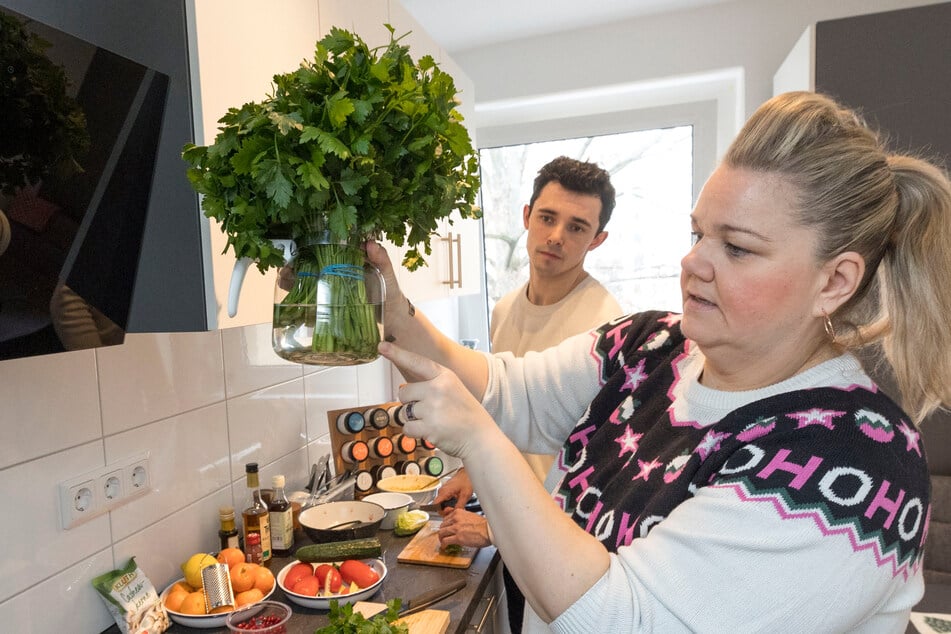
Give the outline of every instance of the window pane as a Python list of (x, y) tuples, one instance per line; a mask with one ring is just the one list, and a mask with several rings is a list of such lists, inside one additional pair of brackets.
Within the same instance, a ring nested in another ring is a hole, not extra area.
[(480, 151), (486, 258), (487, 290), (490, 313), (498, 298), (528, 281), (528, 263), (521, 209), (530, 200), (533, 180), (543, 165), (559, 155), (597, 163), (609, 172), (617, 193), (617, 204), (607, 228), (609, 239), (586, 257), (585, 268), (611, 291), (624, 309), (630, 311), (657, 309), (682, 310), (679, 284), (680, 260), (690, 247), (690, 215), (692, 196), (692, 125), (486, 149)]

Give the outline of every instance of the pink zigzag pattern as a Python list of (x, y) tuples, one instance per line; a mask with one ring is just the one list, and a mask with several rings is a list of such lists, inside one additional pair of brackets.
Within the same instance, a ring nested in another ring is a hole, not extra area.
[(709, 485), (717, 488), (732, 489), (742, 501), (771, 503), (783, 519), (812, 519), (824, 536), (831, 536), (839, 534), (847, 536), (855, 552), (866, 550), (871, 550), (879, 567), (891, 564), (893, 578), (901, 574), (906, 581), (909, 575), (909, 568), (916, 572), (920, 566), (920, 559), (916, 557), (910, 567), (908, 560), (899, 564), (897, 555), (894, 548), (888, 554), (882, 551), (877, 538), (862, 539), (854, 526), (838, 526), (830, 525), (822, 513), (814, 509), (791, 509), (781, 496), (773, 494), (757, 494), (749, 491), (739, 482)]

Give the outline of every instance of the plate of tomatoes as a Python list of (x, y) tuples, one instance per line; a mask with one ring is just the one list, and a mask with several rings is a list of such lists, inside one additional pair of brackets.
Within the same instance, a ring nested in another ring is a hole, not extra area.
[(276, 577), (277, 583), (290, 601), (303, 607), (326, 610), (330, 608), (330, 601), (337, 600), (340, 605), (351, 603), (370, 597), (378, 591), (387, 574), (387, 568), (381, 559), (350, 559), (339, 562), (317, 564), (297, 561), (290, 563), (280, 570)]

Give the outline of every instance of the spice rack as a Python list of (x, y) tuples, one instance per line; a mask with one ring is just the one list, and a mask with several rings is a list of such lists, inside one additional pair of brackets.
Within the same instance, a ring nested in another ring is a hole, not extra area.
[(357, 499), (377, 491), (376, 483), (382, 478), (400, 474), (420, 474), (438, 476), (443, 473), (445, 466), (443, 460), (436, 455), (436, 448), (426, 440), (413, 438), (405, 434), (399, 416), (402, 404), (397, 401), (330, 410), (327, 413), (335, 469), (338, 474), (351, 469), (357, 475), (354, 494)]

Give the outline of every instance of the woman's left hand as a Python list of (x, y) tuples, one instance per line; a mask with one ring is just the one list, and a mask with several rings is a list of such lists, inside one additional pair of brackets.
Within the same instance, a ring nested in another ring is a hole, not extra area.
[(415, 437), (424, 437), (447, 453), (464, 460), (471, 453), (481, 437), (480, 432), (492, 429), (499, 430), (486, 411), (454, 373), (438, 363), (388, 342), (382, 342), (378, 348), (381, 355), (393, 362), (405, 377), (412, 381), (401, 386), (398, 393), (399, 400), (405, 404), (412, 403), (412, 417), (408, 415), (404, 427), (406, 433)]

